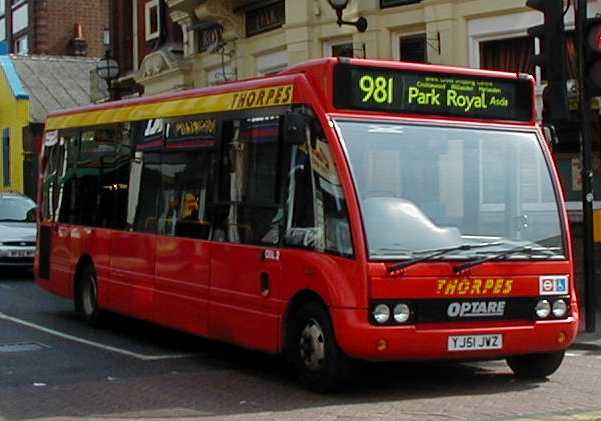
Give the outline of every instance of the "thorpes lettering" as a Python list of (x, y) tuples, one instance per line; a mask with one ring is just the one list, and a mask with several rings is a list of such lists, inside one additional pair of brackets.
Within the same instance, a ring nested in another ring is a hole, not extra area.
[(513, 280), (509, 279), (438, 279), (436, 287), (436, 294), (446, 296), (484, 296), (505, 295), (509, 295), (513, 288)]
[(231, 109), (235, 110), (268, 106), (289, 104), (292, 102), (293, 86), (291, 85), (276, 87), (251, 90), (235, 93), (232, 100)]

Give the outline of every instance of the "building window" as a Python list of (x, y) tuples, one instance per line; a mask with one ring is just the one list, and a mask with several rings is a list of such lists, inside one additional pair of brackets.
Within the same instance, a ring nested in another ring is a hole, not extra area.
[(340, 44), (332, 46), (332, 54), (330, 54), (334, 57), (353, 57), (354, 55), (353, 50), (353, 46), (352, 42), (350, 43)]
[(13, 52), (18, 55), (24, 55), (28, 54), (28, 38), (27, 34), (15, 39), (13, 46)]
[(28, 6), (26, 2), (22, 6), (16, 7), (13, 6), (12, 17), (12, 34), (16, 34), (22, 31), (27, 29), (28, 25), (29, 18), (28, 11)]
[(527, 37), (519, 37), (481, 42), (480, 45), (480, 68), (485, 69), (512, 72), (535, 74), (535, 67), (531, 61), (531, 57), (534, 53), (534, 43), (533, 38)]
[(10, 160), (10, 128), (4, 128), (2, 134), (2, 147), (3, 179), (3, 184), (5, 187), (11, 185)]
[(324, 57), (354, 57), (354, 50), (352, 38), (341, 39), (331, 40), (324, 43)]
[(6, 40), (6, 26), (7, 22), (6, 17), (6, 0), (0, 0), (0, 42)]
[(145, 3), (145, 38), (147, 42), (154, 39), (159, 38), (160, 34), (161, 21), (160, 18), (160, 9), (159, 0), (152, 0)]
[(400, 59), (406, 62), (412, 62), (423, 63), (427, 62), (427, 41), (425, 32), (420, 34), (418, 34), (407, 36), (403, 36), (399, 38)]
[(280, 0), (275, 2), (269, 3), (263, 7), (259, 1), (259, 7), (251, 8), (247, 10), (245, 15), (246, 31), (246, 36), (249, 37), (255, 35), (281, 27), (285, 22), (285, 2)]
[(397, 6), (413, 4), (419, 3), (423, 0), (380, 0), (380, 7), (382, 8), (393, 7)]

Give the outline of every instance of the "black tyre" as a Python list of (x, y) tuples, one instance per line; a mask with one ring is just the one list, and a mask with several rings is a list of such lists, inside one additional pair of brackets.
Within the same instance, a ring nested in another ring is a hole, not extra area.
[(507, 358), (507, 363), (516, 376), (529, 379), (542, 379), (554, 373), (560, 366), (564, 357), (565, 351), (548, 353), (531, 354)]
[(300, 383), (310, 390), (322, 393), (335, 391), (341, 388), (343, 381), (351, 377), (351, 366), (348, 358), (337, 345), (331, 320), (327, 309), (322, 305), (316, 302), (310, 302), (303, 305), (294, 316), (294, 321), (290, 325), (288, 350), (290, 359), (294, 364)]
[(86, 321), (93, 326), (98, 326), (100, 322), (101, 312), (98, 306), (98, 291), (96, 271), (92, 265), (87, 265), (82, 270), (79, 276), (76, 290), (75, 307), (78, 312), (82, 314)]

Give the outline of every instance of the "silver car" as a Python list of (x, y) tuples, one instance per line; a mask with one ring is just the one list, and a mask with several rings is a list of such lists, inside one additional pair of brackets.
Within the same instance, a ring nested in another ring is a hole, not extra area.
[(5, 267), (32, 269), (36, 247), (36, 217), (35, 219), (36, 206), (35, 202), (26, 196), (16, 193), (0, 193), (0, 268)]

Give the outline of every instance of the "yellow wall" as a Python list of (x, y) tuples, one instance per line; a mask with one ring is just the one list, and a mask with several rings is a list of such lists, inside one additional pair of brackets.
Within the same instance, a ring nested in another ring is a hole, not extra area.
[[(23, 182), (23, 162), (24, 158), (23, 143), (23, 128), (28, 126), (29, 118), (29, 100), (25, 99), (16, 99), (4, 73), (0, 68), (0, 192), (7, 191), (12, 191), (23, 192), (24, 187)], [(4, 161), (2, 143), (2, 133), (4, 128), (10, 128), (10, 172), (11, 184), (5, 187), (3, 178), (4, 170), (3, 165)]]

